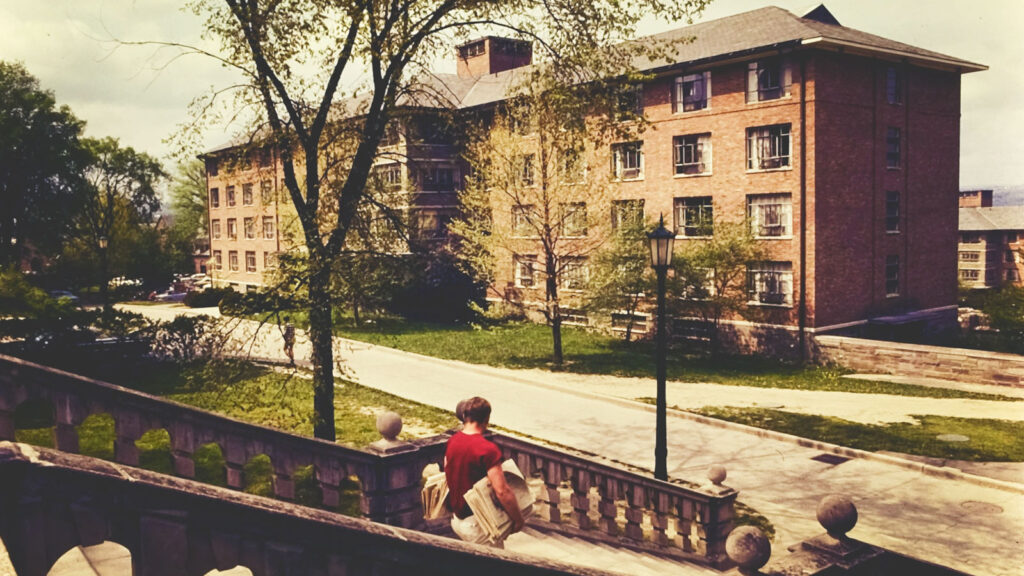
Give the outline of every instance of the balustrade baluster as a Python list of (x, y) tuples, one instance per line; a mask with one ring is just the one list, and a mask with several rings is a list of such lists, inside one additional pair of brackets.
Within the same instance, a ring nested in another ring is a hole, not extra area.
[(644, 517), (645, 496), (644, 489), (639, 486), (631, 484), (627, 486), (625, 491), (627, 499), (627, 508), (625, 512), (626, 523), (625, 530), (625, 536), (630, 539), (635, 541), (642, 542), (643, 538), (643, 533), (641, 525)]
[(191, 422), (175, 422), (171, 424), (169, 432), (171, 437), (171, 450), (175, 474), (182, 477), (189, 478), (195, 478), (195, 464), (193, 457), (195, 445), (194, 430)]
[(55, 419), (55, 447), (61, 451), (79, 454), (79, 444), (77, 431), (75, 427), (81, 419), (77, 418), (77, 399), (61, 394), (54, 397)]
[(694, 552), (694, 548), (692, 538), (692, 529), (694, 517), (694, 502), (685, 498), (681, 498), (676, 508), (677, 517), (676, 528), (676, 541), (678, 546), (685, 552)]
[(553, 523), (561, 523), (561, 514), (559, 509), (560, 503), (560, 494), (558, 488), (562, 478), (561, 473), (561, 466), (559, 462), (552, 460), (548, 460), (543, 462), (544, 478), (544, 482), (546, 490), (547, 512), (547, 516), (546, 520)]
[(239, 490), (243, 488), (244, 479), (243, 471), (246, 460), (245, 447), (245, 441), (242, 437), (233, 435), (227, 437), (223, 444), (226, 472), (226, 482), (229, 487)]
[(141, 434), (141, 425), (139, 414), (133, 411), (123, 411), (115, 414), (115, 461), (130, 466), (139, 466), (139, 450), (135, 443)]
[(599, 523), (599, 529), (608, 535), (615, 536), (618, 534), (617, 515), (618, 511), (616, 501), (619, 497), (618, 483), (615, 479), (608, 477), (602, 477), (599, 482), (598, 487), (600, 498), (598, 508), (600, 516)]
[(652, 527), (651, 541), (658, 546), (665, 547), (670, 544), (666, 534), (666, 530), (668, 526), (668, 513), (670, 508), (669, 504), (670, 498), (668, 494), (657, 490), (653, 496), (653, 500), (652, 504), (653, 510), (650, 516)]
[(592, 527), (589, 515), (590, 505), (589, 493), (591, 485), (591, 473), (584, 469), (575, 469), (572, 478), (572, 485), (573, 493), (571, 499), (571, 503), (573, 510), (573, 518), (577, 526), (583, 530), (588, 530)]

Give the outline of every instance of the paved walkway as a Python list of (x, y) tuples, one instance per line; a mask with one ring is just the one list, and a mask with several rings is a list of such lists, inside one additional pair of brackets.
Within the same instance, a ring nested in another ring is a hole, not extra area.
[[(765, 514), (777, 527), (776, 550), (822, 532), (815, 519), (816, 506), (822, 497), (836, 492), (853, 498), (861, 519), (850, 536), (973, 574), (1020, 575), (1024, 560), (1024, 485), (998, 487), (953, 473), (946, 478), (875, 458), (857, 457), (835, 465), (813, 459), (823, 451), (796, 441), (733, 426), (716, 425), (677, 413), (669, 415), (669, 475), (699, 482), (710, 464), (723, 464), (729, 472), (725, 483), (741, 491), (740, 500)], [(459, 400), (472, 395), (485, 395), (494, 404), (493, 423), (501, 427), (598, 454), (629, 464), (651, 468), (653, 456), (654, 419), (650, 406), (594, 393), (609, 385), (608, 379), (530, 371), (513, 371), (439, 360), (340, 339), (336, 350), (350, 376), (360, 383), (427, 404), (451, 410)], [(843, 394), (847, 402), (858, 401), (863, 411), (888, 409), (899, 397)], [(280, 334), (266, 329), (255, 345), (253, 354), (280, 357)], [(727, 387), (728, 404), (766, 398), (766, 389)], [(962, 408), (956, 414), (965, 417), (967, 409), (985, 415), (997, 406), (955, 399)], [(680, 405), (694, 385), (672, 385), (668, 403)], [(152, 316), (174, 314), (183, 310), (144, 307), (137, 310)], [(653, 384), (620, 382), (646, 391), (638, 396), (653, 396)], [(301, 337), (296, 347), (296, 357), (308, 357), (308, 345)], [(922, 399), (913, 398), (913, 414), (921, 414)]]

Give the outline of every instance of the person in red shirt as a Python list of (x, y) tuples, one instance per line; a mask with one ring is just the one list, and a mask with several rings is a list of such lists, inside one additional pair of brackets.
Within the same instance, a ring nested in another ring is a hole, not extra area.
[[(451, 522), (453, 530), (462, 540), (478, 543), (485, 543), (488, 537), (479, 526), (463, 496), (480, 479), (487, 477), (496, 496), (514, 524), (512, 532), (519, 532), (525, 523), (513, 492), (506, 481), (501, 468), (502, 457), (500, 449), (492, 442), (483, 437), (489, 423), (491, 407), (486, 398), (474, 397), (460, 402), (459, 415), (463, 422), (463, 428), (452, 436), (447, 445), (445, 457), (445, 474), (449, 490), (448, 507), (453, 513)], [(498, 547), (504, 546), (499, 542)]]

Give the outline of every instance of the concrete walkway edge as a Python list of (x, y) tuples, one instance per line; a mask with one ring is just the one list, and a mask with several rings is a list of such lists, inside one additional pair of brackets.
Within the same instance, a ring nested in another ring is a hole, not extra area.
[[(809, 439), (793, 435), (708, 417), (671, 408), (667, 411), (671, 416), (725, 429), (735, 430), (763, 438), (777, 440), (823, 451), (846, 457), (877, 461), (941, 478), (958, 479), (972, 484), (1024, 494), (1024, 485), (1017, 483), (971, 474), (954, 467), (938, 466), (885, 454), (881, 454)], [(335, 339), (353, 347), (368, 347), (394, 354), (410, 356), (435, 363), (458, 364), (461, 368), (484, 375), (492, 375), (498, 370), (504, 370), (501, 376), (528, 385), (538, 386), (582, 397), (608, 401), (627, 407), (639, 408), (655, 414), (656, 407), (642, 402), (580, 390), (548, 382), (543, 382), (506, 373), (515, 369), (504, 369), (429, 356), (365, 342), (335, 337)]]

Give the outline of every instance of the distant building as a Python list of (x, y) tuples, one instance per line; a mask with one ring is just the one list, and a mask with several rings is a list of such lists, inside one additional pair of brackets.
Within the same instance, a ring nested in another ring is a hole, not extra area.
[(958, 273), (961, 284), (971, 288), (990, 288), (1008, 284), (1024, 285), (1024, 210), (1024, 206), (1006, 206), (992, 207), (992, 190), (960, 191), (958, 263)]

